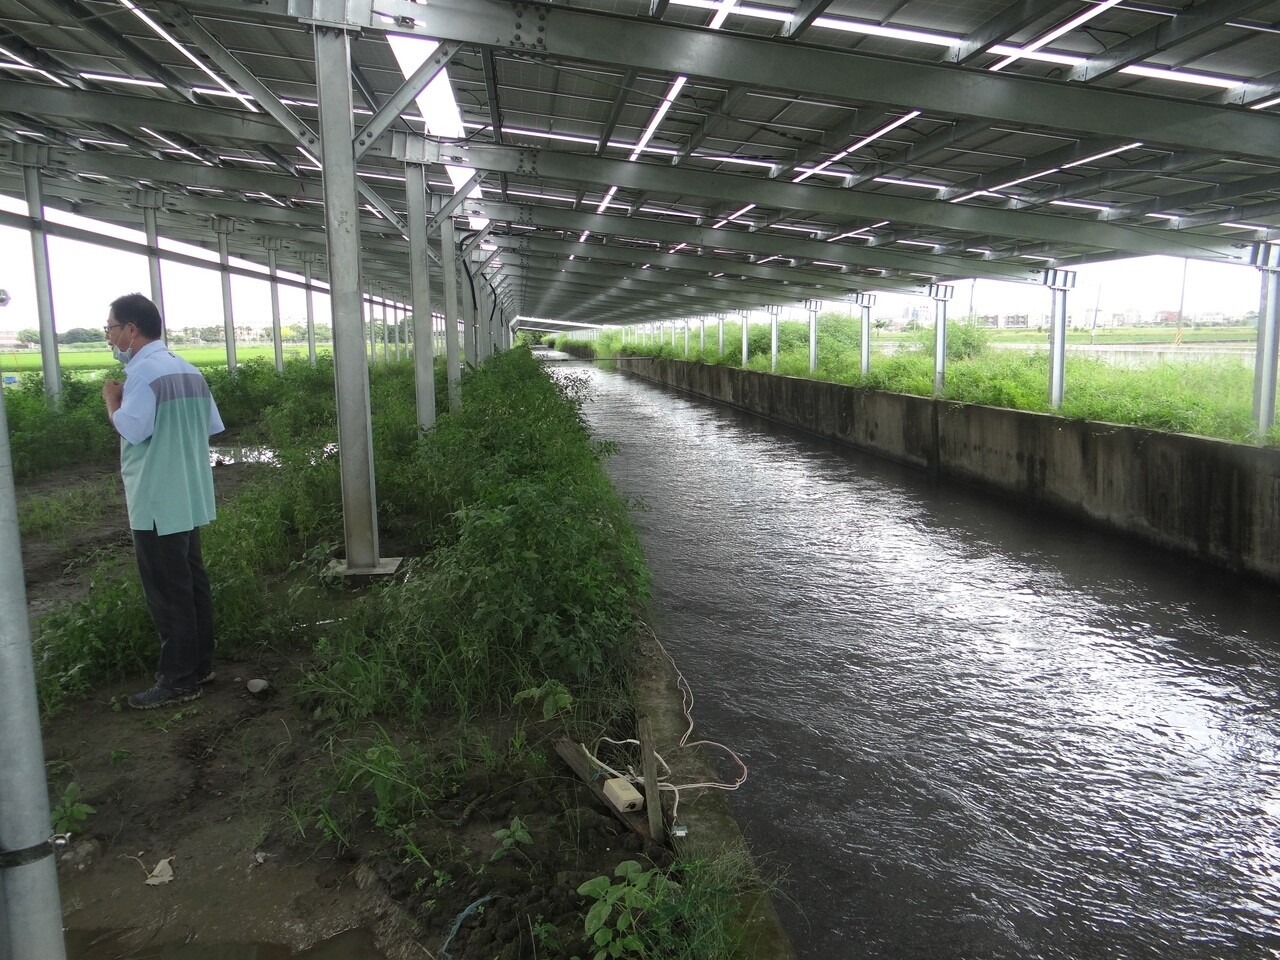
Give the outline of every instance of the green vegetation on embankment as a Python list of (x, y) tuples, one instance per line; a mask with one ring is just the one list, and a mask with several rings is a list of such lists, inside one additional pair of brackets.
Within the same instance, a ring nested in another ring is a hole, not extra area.
[[(374, 870), (429, 939), (438, 944), (457, 917), (468, 917), (467, 942), (452, 956), (486, 960), (510, 943), (525, 943), (516, 957), (733, 958), (746, 875), (741, 859), (682, 859), (608, 828), (609, 821), (554, 758), (554, 741), (626, 740), (635, 730), (628, 683), (648, 590), (648, 574), (626, 511), (600, 466), (609, 449), (591, 441), (581, 417), (582, 383), (571, 378), (553, 383), (525, 348), (496, 356), (463, 378), (464, 411), (442, 417), (426, 438), (417, 438), (411, 363), (377, 364), (371, 372), (374, 452), (383, 540), (408, 558), (396, 576), (364, 588), (333, 582), (324, 570), (340, 538), (341, 522), (332, 365), (290, 362), (282, 375), (260, 363), (209, 378), (225, 418), (258, 431), (279, 462), (246, 485), (205, 531), (204, 551), (213, 586), (220, 658), (284, 652), (297, 664), (295, 678), (281, 683), (307, 728), (290, 740), (308, 745), (287, 773), (291, 787), (280, 815), (295, 843), (346, 852)], [(41, 702), (48, 718), (112, 680), (147, 677), (155, 658), (155, 641), (135, 575), (102, 568), (85, 600), (41, 619), (34, 644)], [(625, 747), (610, 757), (616, 766), (637, 762)]]
[[(1244, 442), (1257, 442), (1252, 415), (1253, 389), (1252, 368), (1234, 361), (1161, 364), (1139, 369), (1120, 368), (1096, 359), (1067, 355), (1065, 397), (1059, 414), (1071, 418), (1140, 426)], [(992, 349), (990, 330), (962, 322), (948, 323), (947, 371), (943, 397), (948, 400), (1048, 413), (1049, 362), (1047, 350), (1028, 353)], [(921, 396), (932, 396), (934, 364), (932, 329), (916, 330), (892, 355), (875, 352), (881, 335), (875, 334), (869, 376), (860, 374), (860, 328), (843, 315), (824, 314), (819, 317), (817, 379)], [(682, 330), (672, 347), (669, 331), (663, 344), (623, 342), (617, 331), (602, 331), (598, 340), (584, 341), (562, 333), (556, 345), (591, 349), (599, 359), (609, 359), (621, 353), (741, 367), (741, 326), (726, 322), (724, 355), (719, 354), (716, 327), (708, 323), (706, 349), (698, 349), (698, 329), (691, 330), (689, 355), (686, 359)], [(807, 323), (781, 322), (777, 374), (810, 378)], [(770, 371), (770, 331), (767, 325), (754, 325), (748, 330), (749, 354), (746, 369)], [(1280, 444), (1280, 430), (1274, 430), (1264, 439), (1267, 444)]]

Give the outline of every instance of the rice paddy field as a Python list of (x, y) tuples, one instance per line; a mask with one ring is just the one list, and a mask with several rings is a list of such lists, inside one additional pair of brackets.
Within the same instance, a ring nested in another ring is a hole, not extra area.
[[(84, 349), (60, 348), (59, 358), (62, 369), (66, 371), (90, 371), (109, 370), (118, 366), (112, 357), (110, 350), (105, 345)], [(7, 374), (37, 372), (41, 371), (41, 355), (38, 349), (0, 352), (0, 372)], [(173, 351), (198, 367), (226, 365), (226, 349), (220, 345), (180, 346)], [(237, 346), (237, 362), (244, 362), (255, 359), (274, 360), (274, 347), (270, 344)], [(289, 344), (283, 349), (286, 357), (305, 357), (307, 352), (306, 344)], [(317, 344), (317, 354), (332, 353), (332, 344)]]

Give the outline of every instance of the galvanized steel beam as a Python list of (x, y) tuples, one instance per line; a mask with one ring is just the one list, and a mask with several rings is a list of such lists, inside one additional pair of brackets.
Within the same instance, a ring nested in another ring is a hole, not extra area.
[(1055, 81), (815, 47), (799, 50), (782, 41), (556, 6), (531, 8), (529, 25), (516, 29), (512, 6), (502, 0), (439, 0), (427, 6), (406, 0), (374, 0), (366, 27), (489, 46), (498, 45), (549, 55), (597, 62), (606, 56), (610, 64), (754, 85), (767, 78), (769, 87), (846, 101), (855, 90), (856, 99), (951, 117), (969, 116), (1042, 127), (1050, 117), (1055, 127), (1079, 133), (1130, 139), (1272, 161), (1280, 133), (1280, 118), (1096, 87), (1068, 85)]
[(1066, 77), (1067, 81), (1094, 82), (1114, 74), (1130, 64), (1140, 61), (1151, 55), (1189, 41), (1257, 8), (1269, 5), (1273, 0), (1205, 0), (1198, 5), (1186, 8), (1176, 16), (1109, 48), (1073, 68)]
[[(61, 379), (48, 250), (40, 169), (35, 163), (24, 165), (22, 169), (28, 213), (39, 333), (42, 362), (43, 385), (47, 403), (56, 408), (61, 392)], [(32, 150), (31, 159), (36, 160), (39, 151)]]
[(486, 170), (573, 181), (583, 181), (672, 194), (691, 194), (728, 202), (751, 202), (767, 206), (816, 211), (843, 217), (872, 217), (968, 232), (1082, 245), (1091, 248), (1125, 250), (1135, 255), (1165, 254), (1245, 263), (1248, 251), (1232, 243), (1205, 237), (1191, 240), (1133, 227), (1119, 227), (1070, 217), (992, 209), (974, 204), (944, 203), (799, 183), (782, 183), (739, 175), (535, 149), (473, 144), (465, 150), (441, 147), (441, 159)]

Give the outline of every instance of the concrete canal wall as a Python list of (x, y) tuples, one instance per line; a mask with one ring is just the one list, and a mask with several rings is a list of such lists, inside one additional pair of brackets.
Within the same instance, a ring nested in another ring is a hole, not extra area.
[(734, 407), (817, 435), (924, 469), (938, 477), (962, 482), (1075, 517), (1223, 567), (1280, 582), (1280, 450), (1186, 435), (856, 388), (850, 386), (674, 360), (619, 357), (618, 370)]

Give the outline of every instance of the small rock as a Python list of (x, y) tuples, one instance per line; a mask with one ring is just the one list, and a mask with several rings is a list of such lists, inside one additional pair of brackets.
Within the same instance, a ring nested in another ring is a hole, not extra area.
[(62, 864), (78, 871), (83, 871), (96, 862), (101, 853), (101, 846), (97, 840), (85, 839), (76, 843), (61, 855), (60, 860)]
[(266, 679), (256, 678), (250, 680), (246, 683), (246, 687), (249, 692), (256, 695), (264, 692), (269, 688), (269, 683)]

